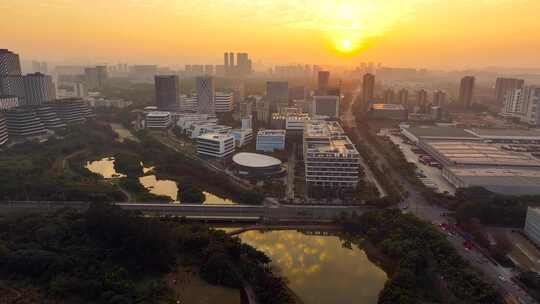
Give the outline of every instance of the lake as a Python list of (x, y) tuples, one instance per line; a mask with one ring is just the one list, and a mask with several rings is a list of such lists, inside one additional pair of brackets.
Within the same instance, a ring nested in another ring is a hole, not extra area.
[(353, 244), (353, 249), (344, 248), (338, 237), (332, 236), (307, 235), (297, 231), (276, 231), (266, 232), (250, 231), (239, 235), (242, 241), (262, 251), (272, 259), (272, 265), (276, 272), (288, 279), (290, 288), (306, 304), (373, 304), (377, 303), (379, 293), (383, 288), (387, 278), (386, 273), (368, 259), (365, 252)]

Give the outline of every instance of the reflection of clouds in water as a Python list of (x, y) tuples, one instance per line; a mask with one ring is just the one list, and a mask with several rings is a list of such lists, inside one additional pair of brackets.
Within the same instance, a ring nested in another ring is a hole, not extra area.
[(321, 236), (310, 236), (294, 231), (277, 231), (261, 233), (252, 230), (240, 236), (243, 241), (266, 253), (272, 260), (272, 264), (280, 270), (280, 274), (288, 279), (290, 287), (308, 304), (360, 303), (365, 304), (376, 303), (378, 295), (387, 279), (386, 274), (368, 260), (365, 252), (356, 248), (352, 250), (342, 247), (342, 243), (337, 237)]

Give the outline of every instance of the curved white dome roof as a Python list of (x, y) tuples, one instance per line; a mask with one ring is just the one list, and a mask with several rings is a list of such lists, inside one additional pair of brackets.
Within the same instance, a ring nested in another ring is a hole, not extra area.
[(247, 167), (258, 168), (262, 168), (279, 165), (282, 163), (279, 159), (269, 156), (261, 154), (253, 153), (242, 152), (237, 154), (233, 156), (233, 162), (239, 165)]

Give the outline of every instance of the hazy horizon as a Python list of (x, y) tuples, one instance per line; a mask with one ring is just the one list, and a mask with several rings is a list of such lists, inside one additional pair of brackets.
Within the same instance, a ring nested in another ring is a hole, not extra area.
[(203, 1), (127, 0), (108, 1), (96, 0), (90, 3), (78, 0), (22, 0), (15, 2), (0, 0), (0, 7), (5, 13), (0, 22), (0, 35), (7, 38), (1, 46), (20, 54), (23, 60), (42, 60), (58, 63), (142, 63), (175, 66), (187, 64), (221, 64), (224, 51), (248, 52), (255, 63), (262, 62), (266, 65), (281, 64), (311, 64), (353, 66), (365, 61), (381, 62), (388, 66), (454, 70), (495, 66), (499, 67), (540, 68), (540, 23), (537, 19), (540, 0), (457, 0), (450, 2), (439, 0), (384, 1), (362, 0), (318, 1), (254, 0), (250, 1), (230, 0)]

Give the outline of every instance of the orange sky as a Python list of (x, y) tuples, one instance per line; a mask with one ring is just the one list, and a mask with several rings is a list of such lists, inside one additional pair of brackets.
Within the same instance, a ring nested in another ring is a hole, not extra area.
[(454, 68), (481, 67), (490, 65), (540, 67), (540, 0), (261, 0), (9, 0), (0, 0), (0, 27), (1, 47), (18, 52), (24, 60), (37, 59), (57, 62), (106, 63), (152, 63), (178, 65), (189, 63), (220, 63), (225, 50), (249, 52), (254, 61), (260, 60), (266, 63), (302, 63), (355, 65), (362, 61), (382, 62), (387, 65), (435, 68)]

